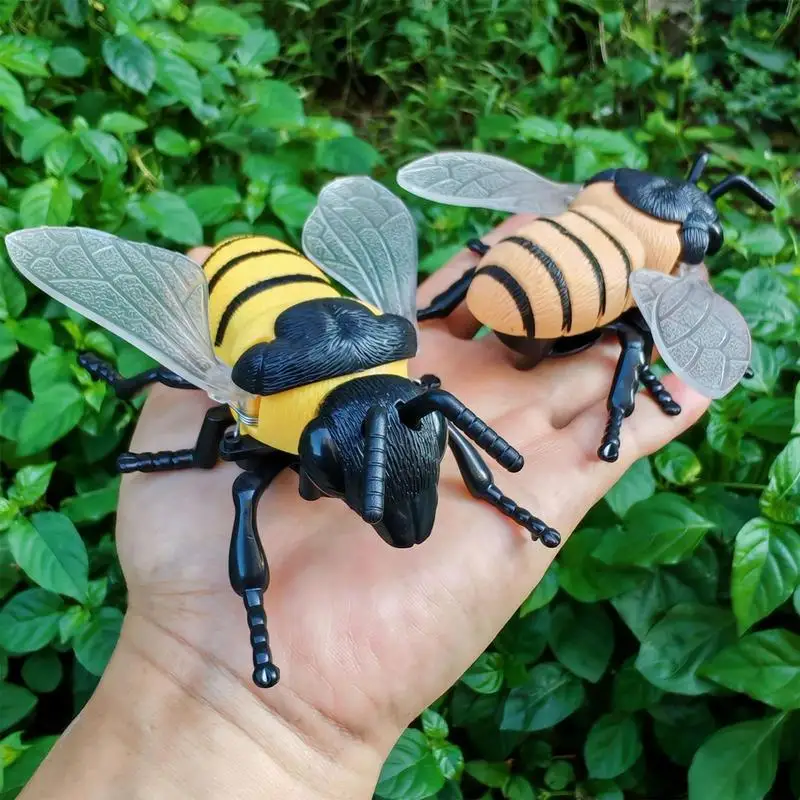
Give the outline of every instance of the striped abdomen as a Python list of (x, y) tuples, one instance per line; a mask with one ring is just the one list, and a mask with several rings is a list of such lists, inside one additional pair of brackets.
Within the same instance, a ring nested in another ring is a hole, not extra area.
[(547, 339), (584, 333), (613, 320), (632, 304), (628, 288), (630, 271), (644, 266), (644, 250), (637, 236), (611, 214), (596, 206), (582, 205), (555, 217), (537, 219), (491, 248), (481, 260), (467, 296), (467, 304), (472, 314), (482, 323), (499, 332), (515, 336)]
[(282, 311), (302, 301), (339, 295), (326, 276), (308, 259), (292, 247), (278, 240), (263, 236), (244, 236), (222, 242), (215, 248), (203, 266), (209, 286), (209, 321), (211, 338), (218, 357), (232, 366), (245, 350), (256, 343), (270, 341), (274, 338), (275, 320)]

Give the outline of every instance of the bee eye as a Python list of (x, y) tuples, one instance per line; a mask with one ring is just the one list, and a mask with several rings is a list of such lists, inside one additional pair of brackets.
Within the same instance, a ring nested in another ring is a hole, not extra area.
[(719, 223), (715, 222), (708, 228), (709, 238), (709, 245), (706, 252), (707, 255), (715, 255), (721, 248), (724, 241), (724, 235), (721, 227)]
[(299, 449), (302, 466), (311, 482), (320, 490), (328, 496), (340, 496), (344, 494), (344, 477), (338, 455), (338, 451), (328, 428), (314, 421), (306, 427), (302, 436)]

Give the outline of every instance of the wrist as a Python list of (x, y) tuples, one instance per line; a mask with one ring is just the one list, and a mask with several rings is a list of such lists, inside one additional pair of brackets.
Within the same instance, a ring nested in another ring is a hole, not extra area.
[[(218, 665), (203, 663), (201, 654), (145, 619), (128, 615), (117, 649), (94, 695), (60, 741), (30, 785), (24, 799), (52, 796), (90, 800), (112, 796), (127, 800), (207, 796), (213, 786), (213, 796), (263, 800), (271, 798), (317, 800), (372, 798), (383, 758), (375, 749), (337, 730), (332, 722), (320, 741), (265, 705), (263, 694), (281, 689), (258, 690)], [(76, 769), (76, 761), (87, 764), (85, 769)], [(76, 784), (65, 788), (65, 777)], [(69, 772), (59, 763), (70, 764)]]

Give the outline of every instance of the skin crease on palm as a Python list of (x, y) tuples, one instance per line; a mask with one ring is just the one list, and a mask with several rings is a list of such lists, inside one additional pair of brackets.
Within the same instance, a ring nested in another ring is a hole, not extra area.
[[(265, 603), (274, 657), (283, 677), (276, 689), (261, 690), (250, 684), (251, 658), (243, 605), (227, 583), (227, 556), (233, 516), (231, 486), (239, 468), (224, 463), (211, 470), (124, 477), (117, 526), (119, 555), (129, 589), (129, 609), (122, 635), (135, 651), (192, 694), (265, 741), (278, 729), (290, 731), (336, 760), (338, 734), (385, 755), (405, 726), (458, 678), (481, 653), (537, 583), (557, 552), (544, 547), (494, 509), (468, 495), (449, 452), (443, 461), (437, 522), (428, 541), (407, 551), (391, 548), (339, 500), (303, 501), (298, 494), (296, 473), (287, 470), (267, 490), (259, 506), (258, 525), (272, 575)], [(419, 355), (410, 365), (414, 376), (430, 372), (525, 455), (525, 467), (514, 476), (489, 462), (499, 487), (567, 538), (591, 506), (600, 499), (635, 459), (657, 450), (696, 422), (709, 402), (670, 375), (664, 382), (684, 411), (675, 418), (663, 414), (645, 392), (639, 393), (635, 412), (623, 425), (621, 455), (617, 464), (602, 463), (595, 454), (607, 419), (606, 399), (620, 346), (612, 339), (575, 356), (547, 361), (527, 373), (512, 368), (513, 355), (492, 336), (469, 340), (479, 326), (462, 307), (449, 319), (422, 324)], [(151, 390), (130, 447), (136, 452), (191, 447), (210, 401), (203, 393), (156, 387)], [(418, 294), (421, 307), (477, 260), (465, 250), (425, 283)], [(490, 244), (531, 219), (518, 215), (483, 238)], [(200, 247), (189, 254), (201, 263), (210, 250)]]

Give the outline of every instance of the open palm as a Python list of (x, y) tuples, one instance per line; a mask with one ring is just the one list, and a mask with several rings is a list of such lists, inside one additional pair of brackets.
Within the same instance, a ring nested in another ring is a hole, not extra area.
[[(274, 657), (283, 675), (276, 689), (260, 690), (251, 685), (250, 651), (244, 609), (227, 582), (227, 556), (233, 516), (231, 485), (239, 469), (224, 463), (211, 470), (124, 477), (118, 520), (118, 549), (131, 596), (125, 628), (182, 684), (197, 689), (224, 681), (231, 691), (229, 714), (249, 717), (262, 702), (306, 736), (331, 723), (351, 735), (387, 750), (403, 727), (452, 684), (484, 649), (540, 579), (556, 552), (532, 542), (522, 529), (467, 493), (451, 456), (446, 456), (442, 471), (437, 519), (431, 538), (408, 551), (391, 548), (339, 500), (302, 501), (298, 495), (296, 474), (288, 470), (271, 485), (260, 504), (258, 525), (272, 575), (265, 602)], [(622, 430), (622, 454), (617, 464), (602, 463), (595, 454), (606, 422), (606, 399), (619, 347), (611, 341), (569, 358), (545, 362), (529, 373), (513, 370), (511, 354), (492, 335), (470, 341), (476, 325), (462, 309), (449, 319), (423, 325), (419, 356), (412, 364), (413, 374), (431, 373), (522, 452), (527, 464), (514, 476), (493, 465), (496, 482), (505, 492), (566, 537), (634, 460), (664, 445), (698, 419), (708, 402), (670, 377), (665, 382), (684, 412), (675, 418), (664, 415), (644, 392)], [(151, 451), (191, 446), (210, 402), (203, 394), (156, 387), (147, 400), (130, 449)], [(420, 289), (420, 303), (426, 302), (476, 259), (465, 251)], [(491, 242), (527, 221), (517, 216), (485, 238)], [(191, 254), (202, 261), (206, 251)]]

